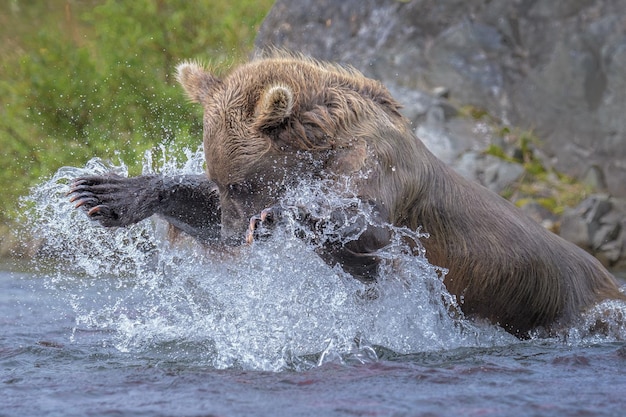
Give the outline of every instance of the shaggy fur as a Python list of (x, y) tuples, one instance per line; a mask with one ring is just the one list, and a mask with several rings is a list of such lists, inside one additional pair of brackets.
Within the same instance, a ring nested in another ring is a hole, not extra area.
[[(357, 71), (296, 56), (275, 54), (243, 65), (220, 81), (195, 64), (183, 64), (179, 69), (179, 78), (189, 97), (205, 107), (205, 147), (209, 178), (217, 183), (221, 193), (227, 193), (232, 184), (251, 182), (251, 177), (281, 155), (294, 160), (299, 151), (310, 152), (323, 168), (315, 174), (325, 177), (368, 171), (367, 180), (355, 180), (358, 195), (365, 200), (374, 201), (384, 207), (390, 223), (415, 229), (420, 226), (431, 235), (422, 241), (430, 262), (450, 270), (445, 279), (447, 289), (461, 299), (465, 314), (483, 316), (516, 334), (523, 334), (538, 326), (549, 326), (558, 321), (566, 322), (598, 301), (608, 298), (624, 299), (614, 279), (597, 260), (579, 248), (544, 229), (507, 201), (482, 187), (459, 176), (435, 157), (414, 135), (407, 120), (399, 113), (399, 105), (379, 82), (364, 77)], [(243, 215), (232, 221), (222, 212), (222, 223), (236, 227), (234, 234), (241, 232), (242, 219), (263, 208), (253, 203), (252, 212), (239, 208)], [(282, 165), (287, 177), (299, 175), (288, 162)], [(290, 178), (279, 175), (275, 180), (284, 183)], [(241, 208), (242, 201), (232, 204)]]
[[(183, 63), (178, 68), (178, 79), (190, 99), (204, 107), (204, 147), (208, 177), (169, 181), (148, 176), (124, 179), (104, 175), (77, 179), (71, 187), (72, 200), (87, 211), (89, 216), (107, 226), (130, 224), (155, 213), (202, 241), (223, 244), (241, 244), (246, 232), (273, 217), (263, 210), (276, 204), (286, 189), (302, 178), (318, 180), (350, 176), (356, 195), (374, 209), (380, 225), (366, 226), (365, 221), (340, 230), (353, 235), (357, 227), (365, 227), (359, 238), (343, 246), (327, 244), (319, 254), (329, 264), (338, 264), (364, 283), (376, 279), (378, 261), (374, 252), (389, 242), (390, 233), (385, 224), (424, 230), (431, 236), (422, 240), (429, 262), (449, 269), (444, 281), (448, 290), (457, 297), (465, 314), (489, 319), (521, 338), (539, 326), (551, 330), (570, 323), (582, 312), (603, 299), (626, 299), (615, 280), (595, 258), (538, 225), (512, 204), (479, 185), (462, 178), (434, 156), (413, 133), (409, 123), (399, 112), (400, 106), (379, 82), (366, 78), (356, 70), (287, 54), (275, 53), (241, 65), (221, 80), (197, 62)], [(314, 230), (320, 222), (305, 213), (301, 220)]]

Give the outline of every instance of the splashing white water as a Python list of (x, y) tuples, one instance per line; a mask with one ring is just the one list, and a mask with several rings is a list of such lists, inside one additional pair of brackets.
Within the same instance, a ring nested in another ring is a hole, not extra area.
[[(418, 239), (419, 234), (402, 229), (396, 230), (397, 239), (378, 254), (388, 261), (374, 289), (376, 297), (367, 296), (373, 291), (338, 268), (331, 268), (316, 255), (314, 248), (294, 236), (295, 222), (277, 231), (272, 238), (227, 253), (205, 248), (189, 239), (185, 244), (174, 245), (167, 241), (164, 222), (153, 217), (127, 228), (106, 229), (89, 220), (84, 213), (73, 208), (66, 195), (72, 178), (109, 172), (127, 176), (125, 165), (115, 166), (94, 158), (83, 168), (62, 168), (48, 181), (35, 188), (29, 198), (32, 204), (28, 217), (35, 220), (33, 230), (46, 241), (46, 252), (57, 259), (58, 272), (52, 280), (56, 289), (61, 288), (77, 314), (76, 326), (112, 330), (115, 335), (113, 343), (121, 351), (137, 352), (155, 349), (169, 350), (171, 359), (180, 359), (193, 350), (194, 360), (219, 368), (238, 367), (264, 370), (301, 369), (331, 360), (372, 361), (377, 357), (372, 347), (380, 346), (400, 354), (477, 346), (491, 346), (518, 342), (515, 338), (496, 326), (475, 324), (464, 319), (453, 298), (443, 286), (441, 270), (428, 263), (423, 251), (408, 248), (402, 238)], [(167, 175), (202, 172), (202, 152), (187, 152), (185, 161), (170, 159), (164, 149), (157, 168), (151, 154), (146, 155), (144, 173), (160, 172)], [(284, 206), (306, 204), (319, 198), (320, 189), (311, 188), (288, 193), (283, 202)], [(356, 202), (344, 197), (329, 195), (325, 188), (324, 197), (330, 207)], [(95, 282), (102, 287), (94, 295), (86, 296), (84, 290)]]

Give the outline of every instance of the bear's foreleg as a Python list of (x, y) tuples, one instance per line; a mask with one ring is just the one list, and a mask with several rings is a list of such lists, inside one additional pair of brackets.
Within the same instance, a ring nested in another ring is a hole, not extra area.
[(71, 202), (75, 203), (75, 207), (85, 210), (90, 219), (97, 221), (105, 227), (121, 227), (131, 225), (155, 214), (159, 215), (174, 226), (203, 241), (218, 240), (220, 233), (220, 221), (219, 194), (214, 184), (203, 175), (190, 175), (167, 177), (156, 175), (147, 175), (128, 178), (113, 174), (81, 177), (74, 180), (68, 193)]

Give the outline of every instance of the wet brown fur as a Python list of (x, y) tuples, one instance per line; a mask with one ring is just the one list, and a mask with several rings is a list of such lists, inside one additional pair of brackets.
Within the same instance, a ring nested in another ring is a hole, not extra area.
[[(358, 195), (365, 200), (375, 201), (386, 209), (389, 223), (416, 229), (420, 226), (431, 235), (422, 241), (430, 263), (448, 268), (445, 284), (449, 291), (457, 296), (465, 313), (486, 318), (520, 336), (537, 327), (552, 327), (568, 323), (582, 311), (607, 298), (626, 299), (611, 274), (592, 256), (541, 227), (510, 203), (479, 185), (461, 177), (435, 157), (414, 135), (407, 120), (399, 112), (400, 106), (379, 82), (366, 78), (356, 70), (283, 53), (273, 53), (236, 68), (226, 78), (218, 79), (197, 63), (180, 65), (178, 76), (190, 99), (204, 105), (204, 141), (208, 176), (219, 187), (223, 228), (232, 235), (243, 234), (248, 218), (274, 202), (282, 187), (305, 170), (314, 170), (319, 177), (353, 175)], [(312, 164), (302, 159), (302, 153), (312, 156)]]

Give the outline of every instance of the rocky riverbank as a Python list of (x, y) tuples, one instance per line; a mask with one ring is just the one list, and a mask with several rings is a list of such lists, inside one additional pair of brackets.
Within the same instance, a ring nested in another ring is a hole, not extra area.
[(403, 104), (409, 117), (422, 110), (414, 97), (428, 91), (445, 91), (450, 101), (483, 109), (506, 124), (530, 130), (543, 140), (543, 150), (553, 166), (566, 174), (580, 178), (597, 169), (604, 177), (608, 192), (626, 198), (626, 73), (623, 69), (626, 65), (626, 3), (621, 0), (557, 0), (553, 1), (485, 0), (453, 1), (423, 0), (277, 0), (261, 27), (256, 40), (256, 48), (278, 47), (302, 52), (317, 58), (351, 65), (388, 86)]

